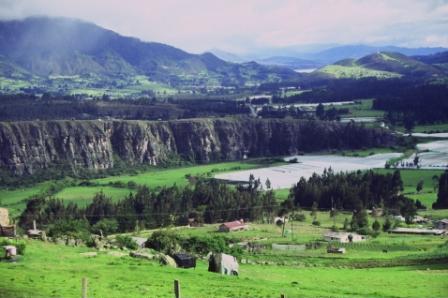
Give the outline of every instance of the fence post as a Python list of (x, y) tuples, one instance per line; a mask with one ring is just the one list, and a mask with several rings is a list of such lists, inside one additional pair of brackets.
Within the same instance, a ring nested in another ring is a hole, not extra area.
[(180, 290), (180, 284), (178, 280), (174, 280), (174, 290), (175, 298), (179, 298), (181, 297)]
[(82, 279), (82, 298), (87, 298), (88, 282), (87, 278), (85, 277), (83, 278)]
[(282, 298), (286, 298), (286, 297), (283, 293), (279, 296)]

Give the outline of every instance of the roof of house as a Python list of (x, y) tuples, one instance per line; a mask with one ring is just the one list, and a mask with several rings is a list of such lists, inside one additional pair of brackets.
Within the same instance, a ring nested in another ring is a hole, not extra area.
[(227, 222), (224, 223), (220, 225), (223, 226), (224, 226), (230, 229), (234, 228), (243, 227), (247, 225), (243, 222), (239, 220), (235, 220), (237, 221)]
[(446, 224), (448, 224), (448, 219), (443, 219), (438, 222), (440, 222)]

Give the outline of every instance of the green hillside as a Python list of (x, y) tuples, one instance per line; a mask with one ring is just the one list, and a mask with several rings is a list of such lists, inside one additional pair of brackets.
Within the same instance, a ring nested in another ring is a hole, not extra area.
[(368, 77), (375, 77), (380, 79), (384, 79), (404, 77), (409, 77), (427, 79), (436, 79), (445, 78), (448, 73), (442, 69), (444, 67), (438, 67), (398, 53), (380, 52), (357, 59), (346, 59), (321, 68), (314, 73), (317, 75), (322, 75), (337, 78), (352, 78), (356, 79)]

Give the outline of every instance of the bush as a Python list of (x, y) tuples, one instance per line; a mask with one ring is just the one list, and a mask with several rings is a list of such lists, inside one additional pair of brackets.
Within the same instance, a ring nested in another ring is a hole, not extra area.
[(118, 236), (115, 238), (117, 245), (121, 248), (127, 248), (129, 249), (134, 250), (138, 249), (138, 244), (129, 236)]
[(217, 252), (215, 253), (225, 252), (228, 246), (227, 242), (225, 238), (221, 236), (208, 236), (202, 237), (194, 236), (189, 238), (183, 239), (181, 242), (182, 249), (193, 253), (202, 254), (206, 254), (209, 252)]
[(78, 239), (87, 240), (90, 238), (89, 223), (84, 220), (59, 220), (49, 226), (48, 233), (49, 237), (56, 237), (67, 236), (72, 237)]
[(136, 182), (132, 181), (128, 181), (127, 186), (129, 189), (137, 189), (137, 185), (138, 186)]
[(380, 222), (379, 224), (378, 220), (375, 220), (372, 225), (372, 229), (376, 232), (380, 232), (379, 231), (381, 227)]
[(362, 235), (369, 235), (373, 232), (372, 231), (369, 227), (364, 227), (357, 229), (356, 232)]
[(102, 219), (92, 226), (92, 232), (96, 234), (101, 234), (101, 231), (105, 237), (106, 236), (117, 232), (118, 230), (118, 223), (116, 219), (110, 219), (104, 218), (106, 219)]
[(316, 219), (314, 219), (312, 223), (312, 225), (319, 226), (320, 226), (320, 222)]
[(178, 236), (174, 233), (170, 231), (156, 231), (147, 239), (146, 246), (166, 254), (170, 254), (175, 252), (179, 249), (180, 245), (180, 240)]
[(383, 230), (384, 232), (388, 232), (393, 226), (392, 227), (392, 223), (389, 217), (387, 217), (383, 225)]

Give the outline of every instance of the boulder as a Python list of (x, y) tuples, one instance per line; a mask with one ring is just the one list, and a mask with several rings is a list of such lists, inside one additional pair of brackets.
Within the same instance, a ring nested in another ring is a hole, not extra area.
[(128, 255), (128, 254), (117, 251), (110, 251), (106, 253), (110, 256), (117, 257), (123, 257)]
[(177, 265), (175, 261), (172, 257), (169, 256), (164, 254), (160, 254), (159, 256), (159, 260), (162, 265), (163, 265), (169, 266), (175, 268), (177, 267)]
[(137, 258), (145, 259), (149, 260), (153, 260), (155, 257), (155, 256), (149, 253), (141, 251), (131, 251), (129, 255), (132, 257)]
[(87, 252), (83, 253), (80, 253), (81, 256), (88, 257), (88, 258), (95, 257), (97, 256), (97, 252)]

